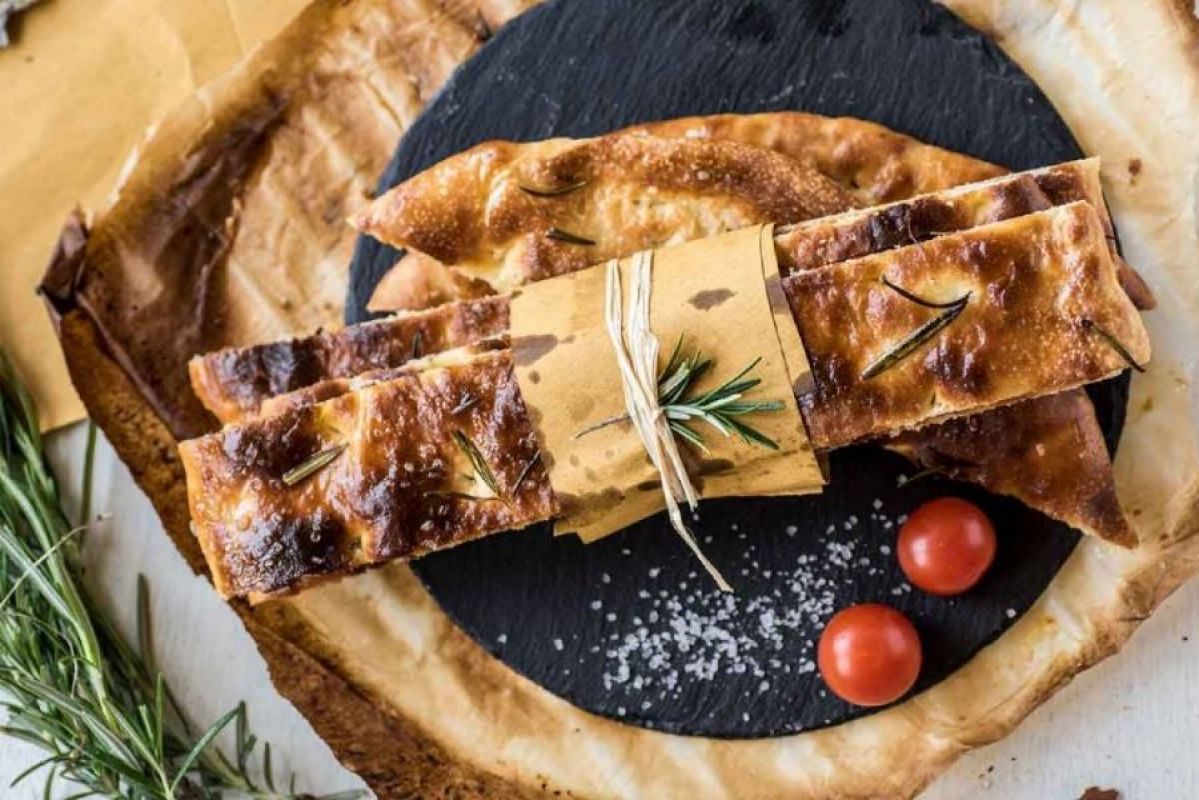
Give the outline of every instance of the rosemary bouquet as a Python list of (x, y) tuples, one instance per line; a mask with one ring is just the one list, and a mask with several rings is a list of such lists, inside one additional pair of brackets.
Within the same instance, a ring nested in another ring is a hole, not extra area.
[[(193, 730), (156, 667), (149, 646), (148, 605), (144, 579), (138, 582), (138, 649), (127, 645), (108, 618), (87, 595), (79, 578), (83, 526), (72, 526), (64, 512), (55, 480), (47, 465), (34, 406), (6, 358), (0, 352), (0, 703), (8, 717), (0, 732), (36, 745), (46, 756), (19, 775), (13, 786), (41, 772), (47, 799), (61, 782), (71, 784), (72, 798), (95, 796), (148, 800), (234, 796), (257, 798), (298, 798), (293, 789), (277, 792), (272, 775), (269, 744), (263, 747), (260, 780), (251, 776), (250, 762), (257, 740), (248, 730), (245, 706), (241, 703), (201, 733)], [(91, 466), (95, 440), (94, 429), (89, 432), (81, 516), (88, 520)], [(236, 746), (231, 758), (215, 747), (215, 737), (232, 727)], [(356, 791), (336, 795), (341, 800), (362, 795)]]

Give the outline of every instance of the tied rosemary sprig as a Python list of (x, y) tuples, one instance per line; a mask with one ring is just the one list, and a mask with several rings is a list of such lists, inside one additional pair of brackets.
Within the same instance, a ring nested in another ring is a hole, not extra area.
[(1080, 323), (1085, 330), (1095, 333), (1135, 371), (1141, 373), (1146, 372), (1145, 367), (1137, 362), (1126, 347), (1111, 333), (1090, 319), (1083, 318)]
[[(89, 598), (80, 580), (82, 527), (72, 526), (62, 508), (57, 484), (47, 465), (33, 403), (0, 352), (0, 633), (0, 706), (8, 717), (0, 732), (42, 748), (46, 757), (23, 772), (13, 785), (41, 772), (47, 798), (65, 781), (81, 790), (75, 797), (95, 795), (126, 800), (175, 800), (179, 798), (220, 798), (232, 793), (249, 798), (301, 798), (294, 790), (276, 791), (267, 747), (263, 747), (262, 778), (252, 777), (250, 763), (257, 740), (248, 730), (245, 705), (236, 706), (199, 735), (195, 734), (154, 662), (150, 648), (148, 605), (144, 581), (139, 582), (139, 651), (124, 642), (105, 613)], [(231, 727), (235, 736), (233, 759), (226, 757), (214, 744), (215, 737)], [(336, 798), (362, 797), (362, 792), (336, 794)]]
[(929, 341), (958, 317), (966, 307), (971, 296), (969, 291), (961, 297), (944, 305), (934, 303), (926, 300), (893, 284), (884, 277), (884, 283), (906, 299), (928, 308), (943, 308), (944, 310), (915, 329), (892, 347), (867, 365), (860, 375), (860, 380), (869, 380), (895, 366), (925, 343)]
[(486, 459), (472, 439), (460, 431), (456, 430), (451, 433), (454, 442), (467, 457), (474, 473), (488, 488), (498, 498), (503, 497), (497, 480)]
[(583, 246), (592, 246), (596, 244), (596, 241), (568, 231), (552, 226), (546, 234), (547, 238), (561, 242)]
[[(660, 373), (658, 382), (659, 404), (673, 433), (708, 454), (703, 435), (686, 423), (697, 420), (705, 422), (725, 436), (736, 435), (744, 442), (778, 450), (778, 444), (752, 426), (738, 418), (752, 413), (782, 410), (786, 406), (780, 401), (750, 401), (742, 398), (760, 384), (762, 379), (748, 377), (762, 359), (756, 359), (733, 377), (712, 390), (693, 397), (688, 395), (696, 381), (712, 367), (714, 362), (697, 351), (683, 355), (684, 336), (680, 336), (667, 363)], [(630, 419), (627, 412), (601, 421), (576, 433), (573, 438), (579, 438), (606, 426)]]
[(684, 339), (680, 336), (670, 357), (659, 378), (659, 402), (673, 432), (707, 454), (702, 434), (686, 424), (694, 420), (705, 422), (725, 436), (736, 435), (746, 443), (778, 450), (777, 443), (739, 418), (752, 413), (782, 410), (785, 406), (781, 401), (753, 401), (742, 398), (761, 383), (761, 379), (748, 377), (762, 359), (757, 358), (734, 376), (713, 389), (693, 397), (688, 394), (695, 382), (712, 367), (713, 362), (697, 350), (688, 355), (683, 354)]
[(576, 182), (571, 183), (555, 188), (541, 188), (524, 185), (519, 185), (520, 190), (533, 197), (540, 198), (554, 198), (570, 194), (583, 188), (588, 184), (584, 179)]

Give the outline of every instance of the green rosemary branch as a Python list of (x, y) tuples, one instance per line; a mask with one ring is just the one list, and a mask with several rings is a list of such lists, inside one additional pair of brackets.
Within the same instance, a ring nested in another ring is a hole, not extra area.
[[(63, 510), (57, 483), (46, 462), (34, 405), (4, 354), (0, 352), (0, 705), (7, 718), (0, 732), (37, 746), (46, 756), (19, 775), (13, 786), (41, 772), (47, 798), (61, 782), (77, 785), (80, 797), (95, 795), (126, 800), (216, 799), (231, 793), (257, 799), (302, 797), (292, 790), (277, 792), (271, 772), (269, 748), (264, 747), (261, 780), (251, 775), (250, 762), (257, 740), (248, 730), (245, 705), (240, 704), (196, 736), (155, 665), (150, 647), (148, 604), (144, 581), (139, 581), (138, 609), (140, 653), (124, 642), (107, 616), (86, 593), (80, 580), (83, 525), (73, 527)], [(231, 726), (234, 733), (234, 759), (229, 759), (213, 744), (216, 737)], [(93, 446), (89, 443), (85, 475), (90, 475)], [(342, 800), (363, 795), (356, 791), (332, 796)]]
[(748, 377), (760, 362), (759, 357), (734, 376), (713, 389), (693, 397), (688, 394), (696, 380), (711, 368), (713, 361), (705, 357), (697, 350), (688, 355), (683, 354), (684, 337), (680, 336), (670, 357), (659, 378), (659, 402), (674, 433), (704, 452), (708, 452), (702, 434), (686, 423), (695, 420), (705, 422), (725, 436), (736, 435), (747, 443), (778, 450), (777, 443), (739, 418), (751, 413), (777, 411), (785, 407), (781, 401), (750, 401), (742, 398), (761, 383), (761, 379)]
[[(777, 450), (778, 444), (755, 428), (738, 418), (751, 413), (778, 411), (785, 407), (781, 401), (749, 401), (741, 398), (761, 383), (760, 379), (747, 377), (762, 359), (756, 359), (733, 377), (710, 391), (692, 397), (688, 394), (696, 381), (711, 368), (714, 362), (697, 351), (683, 355), (684, 338), (680, 336), (666, 365), (660, 372), (658, 385), (659, 403), (673, 432), (705, 453), (709, 453), (702, 434), (686, 423), (693, 421), (704, 421), (725, 436), (736, 435), (745, 442)], [(605, 427), (630, 419), (627, 413), (605, 419), (576, 433), (573, 438), (578, 438)]]

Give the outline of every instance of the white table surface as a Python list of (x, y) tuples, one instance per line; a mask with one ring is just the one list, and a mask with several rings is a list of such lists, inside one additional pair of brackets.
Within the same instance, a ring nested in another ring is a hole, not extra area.
[[(965, 756), (923, 796), (936, 800), (962, 800), (979, 797), (1043, 800), (1074, 800), (1090, 785), (1119, 789), (1126, 800), (1167, 800), (1199, 797), (1199, 672), (1193, 665), (1199, 646), (1199, 581), (1182, 588), (1140, 629), (1124, 651), (1081, 676), (1033, 714), (1009, 738)], [(163, 669), (185, 706), (199, 724), (207, 723), (241, 699), (247, 700), (253, 729), (272, 744), (277, 779), (290, 767), (297, 772), (298, 786), (311, 791), (334, 791), (362, 784), (340, 766), (303, 718), (274, 692), (252, 640), (204, 580), (193, 575), (168, 539), (150, 505), (106, 442), (101, 441), (96, 462), (94, 508), (112, 516), (89, 535), (87, 550), (90, 583), (105, 599), (125, 631), (132, 632), (136, 575), (143, 572), (151, 583), (156, 650)], [(71, 504), (77, 498), (86, 428), (80, 424), (51, 436), (52, 460)], [(32, 800), (40, 795), (39, 780), (8, 790), (8, 781), (37, 758), (33, 748), (0, 737), (0, 797)]]

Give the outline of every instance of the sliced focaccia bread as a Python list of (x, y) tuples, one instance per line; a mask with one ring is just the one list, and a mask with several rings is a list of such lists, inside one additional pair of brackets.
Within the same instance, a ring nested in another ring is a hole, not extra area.
[(535, 143), (489, 142), (450, 158), (387, 192), (351, 220), (362, 231), (390, 245), (411, 249), (486, 281), (501, 291), (645, 249), (683, 242), (765, 221), (800, 221), (843, 211), (856, 205), (850, 193), (809, 165), (768, 150), (737, 143), (617, 133), (588, 140), (558, 139)]
[(366, 371), (394, 367), (412, 359), (505, 333), (508, 325), (508, 298), (486, 297), (473, 301), (405, 314), (298, 339), (239, 348), (229, 348), (194, 357), (189, 363), (190, 382), (197, 397), (223, 424), (257, 415), (262, 402), (270, 397), (290, 392), (333, 378), (350, 377)]
[(209, 564), (216, 588), (225, 596), (261, 596), (298, 589), (326, 577), (350, 573), (386, 561), (410, 558), (499, 531), (518, 528), (556, 516), (559, 508), (538, 455), (537, 441), (512, 370), (508, 351), (478, 354), (450, 366), (440, 366), (377, 383), (319, 404), (293, 408), (275, 416), (250, 420), (180, 445), (194, 530)]
[(408, 360), (397, 366), (366, 371), (350, 377), (332, 378), (320, 381), (294, 391), (264, 399), (256, 416), (269, 417), (294, 409), (322, 402), (379, 383), (396, 379), (402, 376), (422, 372), (433, 368), (455, 366), (468, 363), (477, 355), (507, 350), (509, 346), (509, 337), (505, 334), (469, 343), (451, 349), (438, 351), (421, 357)]
[(1039, 511), (1107, 541), (1130, 547), (1136, 544), (1136, 538), (1123, 513), (1117, 495), (1108, 453), (1091, 403), (1083, 389), (1076, 389), (1017, 403), (905, 433), (889, 440), (887, 446), (923, 466), (957, 479), (976, 483), (995, 493), (1011, 496)]
[(879, 206), (853, 210), (823, 218), (780, 228), (776, 234), (776, 250), (782, 272), (810, 269), (932, 239), (942, 235), (1028, 214), (1055, 206), (1082, 201), (1089, 203), (1097, 212), (1123, 287), (1138, 308), (1151, 309), (1155, 303), (1152, 293), (1138, 274), (1122, 260), (1115, 245), (1115, 233), (1101, 189), (1098, 159), (1092, 158), (1011, 174)]
[(956, 417), (1100, 380), (1150, 358), (1149, 338), (1135, 308), (1120, 286), (1097, 211), (1089, 203), (1079, 202), (953, 234), (879, 254), (793, 274), (783, 280), (812, 369), (814, 388), (799, 398), (813, 443), (823, 449), (899, 433), (945, 418)]

